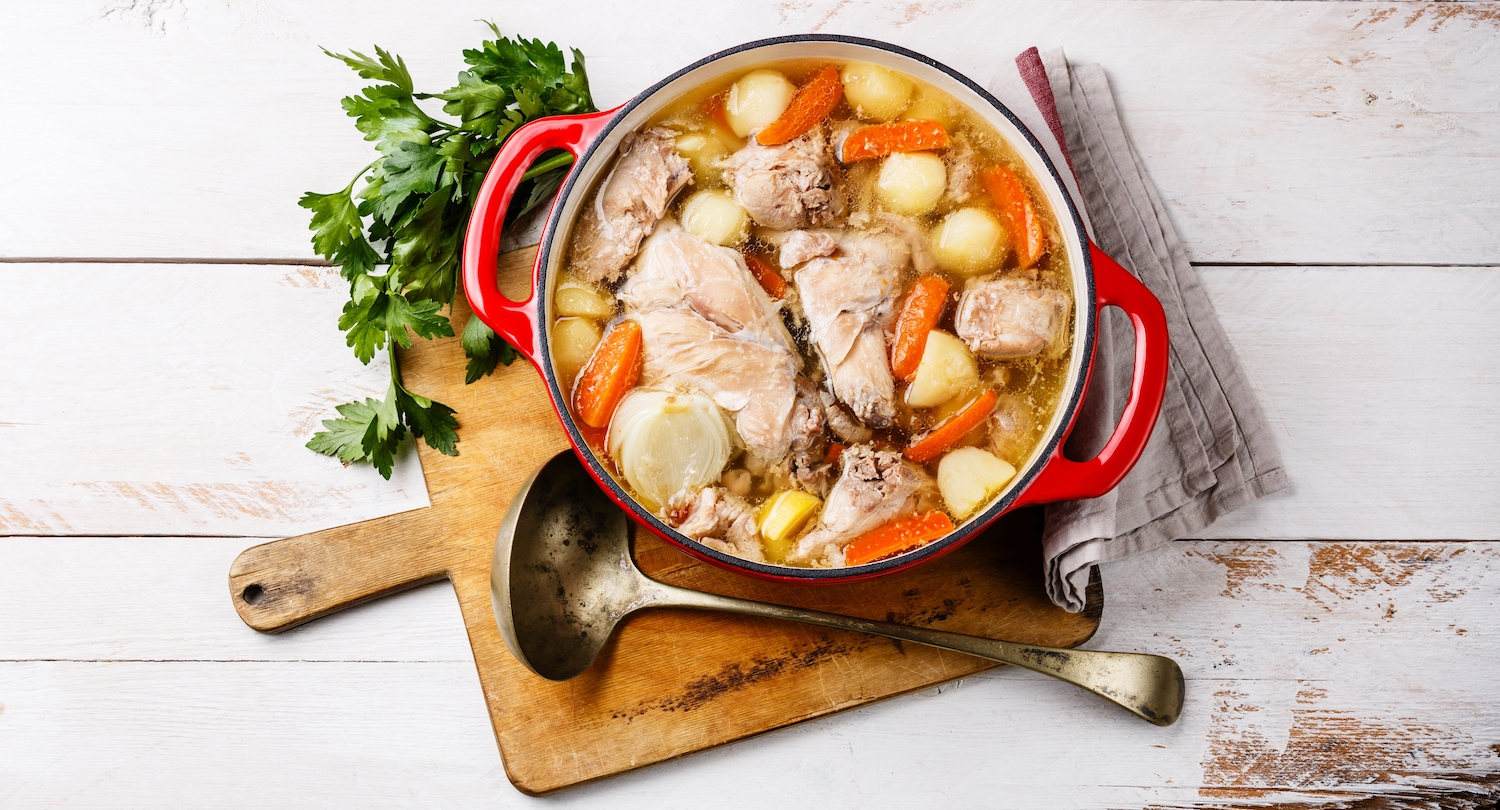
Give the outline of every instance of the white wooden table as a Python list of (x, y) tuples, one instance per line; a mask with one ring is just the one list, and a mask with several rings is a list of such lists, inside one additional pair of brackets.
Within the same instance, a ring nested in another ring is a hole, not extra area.
[(975, 3), (657, 2), (644, 14), (617, 4), (254, 0), (8, 0), (0, 6), (0, 140), (0, 807), (526, 806), (503, 773), (451, 589), (432, 585), (268, 638), (239, 623), (224, 585), (230, 560), (256, 542), (423, 505), (426, 498), (411, 458), (391, 483), (301, 449), (334, 403), (383, 391), (383, 369), (360, 367), (334, 327), (343, 292), (333, 270), (313, 265), (300, 192), (341, 188), (367, 151), (337, 102), (362, 81), (317, 50), (383, 46), (404, 56), (421, 86), (446, 88), (489, 17), (509, 31), (583, 49), (599, 105), (611, 106), (696, 57), (751, 38), (810, 30), (897, 41), (986, 81), (996, 65), (1030, 44), (1066, 47), (1073, 61), (1105, 64), (1130, 131), (1275, 427), (1293, 486), (1187, 542), (1104, 569), (1108, 601), (1093, 647), (1172, 654), (1188, 675), (1188, 704), (1178, 725), (1160, 730), (1059, 683), (1008, 668), (564, 793), (555, 805), (621, 808), (701, 805), (875, 807), (1494, 806), (1500, 794), (1500, 379), (1497, 263), (1500, 253), (1500, 3), (1146, 2)]

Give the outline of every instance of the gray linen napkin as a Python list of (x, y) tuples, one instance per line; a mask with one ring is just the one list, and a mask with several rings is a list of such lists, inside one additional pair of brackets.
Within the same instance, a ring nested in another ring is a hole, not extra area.
[[(1287, 478), (1263, 414), (1151, 182), (1125, 134), (1103, 69), (1097, 65), (1069, 65), (1061, 50), (1038, 51), (1034, 47), (1017, 57), (1016, 66), (1048, 124), (1065, 136), (1067, 156), (1078, 181), (1097, 245), (1145, 283), (1166, 311), (1171, 345), (1167, 390), (1159, 421), (1139, 462), (1116, 489), (1099, 498), (1047, 505), (1043, 555), (1049, 598), (1072, 613), (1082, 610), (1089, 572), (1093, 565), (1158, 547), (1206, 528), (1220, 516), (1286, 486)], [(1133, 365), (1133, 333), (1127, 318), (1111, 307), (1101, 317), (1093, 377), (1065, 451), (1070, 458), (1091, 458), (1108, 440), (1128, 399)]]

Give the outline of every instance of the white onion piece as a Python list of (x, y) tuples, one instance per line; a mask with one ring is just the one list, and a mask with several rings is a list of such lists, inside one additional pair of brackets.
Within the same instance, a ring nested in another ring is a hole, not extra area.
[(680, 490), (709, 485), (720, 478), (732, 452), (731, 427), (719, 407), (709, 398), (697, 395), (642, 389), (635, 389), (621, 401), (612, 418), (607, 439), (609, 451), (627, 481), (647, 507), (656, 511)]

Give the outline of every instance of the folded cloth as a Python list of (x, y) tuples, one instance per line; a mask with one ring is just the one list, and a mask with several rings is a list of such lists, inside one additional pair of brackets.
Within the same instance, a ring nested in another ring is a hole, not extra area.
[[(1270, 430), (1222, 328), (1152, 185), (1126, 136), (1102, 67), (1069, 65), (1060, 49), (1043, 53), (1032, 47), (1000, 70), (991, 88), (1036, 135), (1061, 173), (1096, 245), (1136, 275), (1164, 305), (1171, 342), (1168, 383), (1159, 421), (1139, 462), (1117, 487), (1100, 498), (1047, 505), (1044, 544), (1045, 580), (1050, 599), (1071, 612), (1081, 611), (1091, 567), (1156, 547), (1205, 529), (1220, 516), (1286, 486), (1287, 479)], [(1134, 361), (1133, 332), (1128, 319), (1107, 308), (1100, 319), (1092, 380), (1064, 452), (1072, 459), (1091, 458), (1110, 437), (1128, 400)]]

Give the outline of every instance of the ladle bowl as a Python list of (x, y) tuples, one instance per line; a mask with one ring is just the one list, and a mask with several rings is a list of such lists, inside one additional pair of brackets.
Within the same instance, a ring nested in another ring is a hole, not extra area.
[(667, 585), (648, 578), (633, 562), (627, 518), (593, 482), (577, 456), (570, 450), (558, 454), (524, 482), (512, 501), (498, 531), (491, 570), (492, 603), (499, 628), (512, 654), (533, 673), (558, 682), (581, 675), (595, 660), (617, 626), (630, 613), (648, 607), (698, 608), (787, 620), (878, 635), (950, 650), (1017, 666), (1063, 680), (1104, 697), (1158, 726), (1172, 725), (1182, 712), (1184, 678), (1176, 662), (1157, 655), (1065, 649), (997, 640), (733, 598)]

